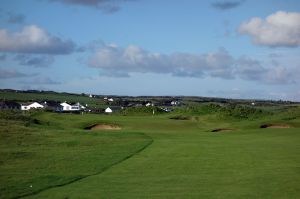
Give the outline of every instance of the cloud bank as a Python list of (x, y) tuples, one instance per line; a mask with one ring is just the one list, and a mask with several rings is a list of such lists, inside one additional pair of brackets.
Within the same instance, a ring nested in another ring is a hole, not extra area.
[(262, 62), (246, 57), (234, 58), (223, 48), (221, 48), (215, 52), (202, 54), (181, 53), (165, 54), (149, 52), (137, 46), (131, 45), (126, 48), (122, 48), (115, 45), (105, 45), (96, 51), (89, 59), (88, 64), (91, 67), (100, 69), (100, 75), (104, 76), (121, 77), (129, 77), (131, 73), (145, 73), (166, 74), (170, 74), (174, 76), (185, 77), (205, 78), (206, 77), (216, 77), (224, 79), (230, 79), (239, 78), (244, 80), (261, 82), (275, 84), (290, 83), (295, 82), (300, 75), (298, 70), (296, 68), (289, 71), (284, 67), (277, 64), (266, 68)]
[(252, 39), (255, 44), (264, 46), (273, 47), (296, 47), (300, 46), (300, 13), (296, 12), (289, 12), (279, 11), (270, 15), (265, 19), (263, 19), (256, 17), (253, 18), (248, 21), (242, 23), (238, 29), (238, 33), (249, 35)]
[(99, 68), (103, 70), (103, 74), (108, 74), (111, 76), (129, 76), (129, 73), (133, 72), (142, 73), (168, 73), (177, 76), (200, 77), (207, 75), (225, 78), (231, 78), (232, 64), (233, 59), (232, 58), (225, 49), (219, 49), (216, 53), (202, 54), (198, 54), (178, 53), (167, 55), (168, 54), (152, 53), (147, 51), (137, 46), (131, 45), (126, 48), (122, 48), (112, 45), (107, 45), (98, 50), (89, 60), (89, 67)]
[(39, 27), (35, 25), (30, 25), (24, 27), (21, 31), (17, 32), (10, 32), (5, 29), (0, 29), (0, 52), (26, 53), (45, 54), (69, 54), (75, 50), (75, 45), (72, 41), (68, 40), (63, 40), (57, 37), (49, 35), (46, 31)]

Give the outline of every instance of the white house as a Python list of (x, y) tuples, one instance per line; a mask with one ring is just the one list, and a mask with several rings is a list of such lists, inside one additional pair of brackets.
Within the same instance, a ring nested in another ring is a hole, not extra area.
[(70, 111), (71, 109), (71, 105), (65, 102), (64, 102), (60, 104), (63, 108), (62, 111)]
[(39, 109), (44, 108), (44, 106), (36, 102), (32, 102), (34, 103), (22, 104), (21, 105), (21, 110), (29, 110), (33, 108), (34, 109)]
[(179, 105), (179, 102), (177, 101), (172, 101), (171, 104), (173, 106)]
[(154, 104), (149, 102), (144, 106), (148, 107), (151, 106), (154, 106)]
[(115, 100), (113, 98), (109, 98), (108, 100), (109, 102), (113, 102)]
[[(71, 106), (78, 106), (80, 110), (86, 109), (86, 107), (82, 105), (78, 102), (74, 105)], [(87, 104), (86, 105), (87, 107)]]
[(83, 109), (85, 109), (85, 107), (81, 105), (80, 104), (79, 102), (73, 105), (69, 104), (65, 102), (64, 102), (60, 104), (63, 108), (62, 111), (79, 111)]
[(113, 112), (111, 108), (109, 107), (108, 106), (105, 110), (105, 113), (112, 113)]

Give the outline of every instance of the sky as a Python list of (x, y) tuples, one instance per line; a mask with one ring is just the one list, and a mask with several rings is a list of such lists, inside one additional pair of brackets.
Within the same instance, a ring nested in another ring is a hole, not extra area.
[(149, 96), (166, 95), (221, 97), (230, 98), (283, 100), (300, 101), (300, 0), (209, 0), (205, 1), (193, 0), (23, 0), (0, 0), (0, 88), (7, 88), (25, 90), (31, 89), (106, 95), (129, 95), (136, 96), (145, 95)]

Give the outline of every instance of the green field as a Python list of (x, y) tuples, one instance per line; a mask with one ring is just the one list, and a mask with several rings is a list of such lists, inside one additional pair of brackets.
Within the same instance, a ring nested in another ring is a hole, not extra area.
[[(0, 198), (56, 198), (60, 199), (93, 198), (163, 198), (264, 198), (300, 198), (300, 107), (291, 107), (278, 110), (272, 114), (261, 112), (253, 112), (253, 117), (238, 117), (232, 112), (224, 114), (212, 111), (180, 111), (168, 114), (150, 115), (107, 115), (85, 114), (84, 115), (37, 112), (30, 114), (18, 114), (2, 113), (0, 121), (1, 128), (0, 133)], [(84, 128), (94, 124), (111, 124), (120, 126), (122, 130), (84, 130)], [(291, 128), (259, 128), (263, 124), (273, 124), (289, 126)], [(232, 130), (214, 132), (210, 131), (220, 128), (227, 128)]]

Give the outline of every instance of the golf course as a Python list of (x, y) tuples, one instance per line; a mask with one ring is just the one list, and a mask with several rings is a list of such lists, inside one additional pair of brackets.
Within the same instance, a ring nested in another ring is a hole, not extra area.
[(169, 198), (282, 198), (295, 199), (300, 197), (300, 107), (294, 106), (274, 109), (266, 108), (262, 111), (250, 113), (245, 117), (238, 117), (217, 111), (208, 111), (213, 106), (207, 105), (201, 105), (198, 112), (181, 110), (168, 113), (154, 114), (66, 114), (41, 111), (23, 112), (1, 111), (0, 146), (0, 198), (56, 198), (60, 199), (99, 198), (160, 198), (164, 199)]
[(300, 0), (79, 0), (0, 0), (0, 199), (300, 199)]

